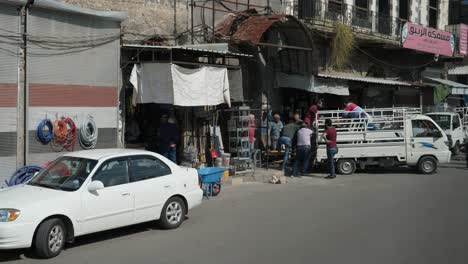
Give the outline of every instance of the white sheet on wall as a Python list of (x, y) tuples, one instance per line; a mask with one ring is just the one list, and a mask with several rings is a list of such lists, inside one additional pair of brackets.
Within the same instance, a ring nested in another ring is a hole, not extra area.
[(144, 63), (139, 65), (135, 65), (130, 76), (130, 81), (134, 87), (134, 91), (133, 104), (142, 103), (150, 103), (171, 104), (181, 106), (195, 106), (218, 105), (226, 102), (230, 107), (230, 95), (228, 73), (226, 68), (214, 67), (201, 67), (197, 69), (190, 69), (167, 63)]

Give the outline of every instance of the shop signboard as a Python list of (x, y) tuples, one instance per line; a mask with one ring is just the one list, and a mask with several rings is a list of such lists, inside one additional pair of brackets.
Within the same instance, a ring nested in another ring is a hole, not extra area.
[(462, 24), (460, 24), (460, 38), (459, 47), (459, 51), (461, 55), (467, 55), (468, 53), (468, 25)]
[(404, 48), (416, 50), (430, 53), (448, 56), (453, 56), (454, 51), (455, 47), (455, 39), (452, 33), (445, 31), (434, 29), (407, 22), (402, 29), (401, 41)]

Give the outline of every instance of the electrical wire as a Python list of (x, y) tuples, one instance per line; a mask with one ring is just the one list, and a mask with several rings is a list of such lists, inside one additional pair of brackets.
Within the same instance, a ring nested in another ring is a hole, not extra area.
[(36, 166), (27, 166), (22, 168), (21, 168), (14, 173), (10, 178), (10, 179), (5, 181), (6, 185), (9, 187), (22, 184), (25, 183), (31, 179), (35, 174), (43, 169), (42, 167)]
[(36, 133), (38, 141), (42, 143), (43, 144), (47, 144), (52, 140), (54, 136), (53, 125), (52, 121), (49, 119), (43, 119), (39, 124), (37, 128), (37, 133)]
[(98, 129), (96, 124), (93, 118), (86, 118), (81, 124), (79, 131), (79, 142), (81, 147), (86, 150), (95, 148), (97, 143), (98, 135)]
[(54, 142), (56, 145), (60, 145), (64, 148), (69, 151), (73, 151), (74, 149), (75, 141), (76, 143), (77, 130), (76, 126), (74, 122), (71, 118), (65, 118), (63, 119), (54, 121)]

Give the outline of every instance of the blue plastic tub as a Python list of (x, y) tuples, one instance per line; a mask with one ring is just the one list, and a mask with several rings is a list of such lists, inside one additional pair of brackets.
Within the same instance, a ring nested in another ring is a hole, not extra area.
[(223, 174), (226, 169), (221, 167), (208, 167), (206, 168), (205, 168), (198, 170), (198, 175), (200, 176), (201, 182), (205, 184), (210, 183), (215, 183), (219, 182)]

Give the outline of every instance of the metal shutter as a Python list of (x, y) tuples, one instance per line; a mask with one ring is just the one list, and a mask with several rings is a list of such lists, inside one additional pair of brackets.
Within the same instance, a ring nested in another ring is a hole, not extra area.
[(17, 161), (16, 157), (17, 127), (17, 104), (18, 82), (18, 45), (13, 42), (18, 42), (20, 18), (17, 7), (3, 4), (0, 4), (0, 93), (0, 183), (3, 187), (5, 179), (9, 178), (15, 170)]
[[(35, 165), (41, 165), (69, 151), (54, 147), (50, 144), (41, 144), (36, 138), (36, 129), (41, 120), (48, 118), (53, 121), (62, 117), (71, 117), (78, 128), (85, 118), (92, 116), (96, 123), (99, 130), (97, 148), (108, 148), (117, 147), (118, 106), (118, 76), (120, 60), (120, 23), (92, 16), (67, 13), (60, 11), (48, 10), (36, 7), (30, 10), (28, 21), (28, 34), (40, 42), (28, 42), (28, 72), (29, 94), (28, 128), (29, 132), (28, 149), (28, 164)], [(77, 140), (73, 151), (82, 150)], [(108, 37), (109, 41), (102, 40)], [(65, 48), (66, 45), (74, 47)], [(94, 44), (90, 45), (91, 40)]]

